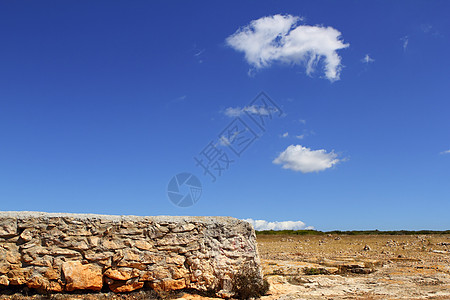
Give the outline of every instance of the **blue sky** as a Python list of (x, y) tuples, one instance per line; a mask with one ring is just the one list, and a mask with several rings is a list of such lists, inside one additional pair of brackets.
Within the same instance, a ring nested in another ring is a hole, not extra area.
[[(314, 1), (187, 2), (181, 1), (106, 1), (86, 2), (74, 1), (0, 1), (0, 209), (144, 215), (222, 215), (268, 221), (298, 221), (321, 230), (346, 229), (450, 229), (450, 152), (449, 92), (450, 4), (446, 1)], [(268, 122), (266, 131), (213, 182), (195, 164), (194, 157), (222, 132), (236, 116), (255, 108), (249, 104), (263, 90), (285, 113)], [(195, 205), (185, 208), (176, 207), (167, 197), (167, 184), (179, 172), (191, 172), (202, 182), (202, 196)]]

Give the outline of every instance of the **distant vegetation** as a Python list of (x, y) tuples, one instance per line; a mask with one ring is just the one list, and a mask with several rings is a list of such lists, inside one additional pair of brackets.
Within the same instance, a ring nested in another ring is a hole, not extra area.
[(427, 230), (413, 231), (406, 230), (384, 231), (375, 230), (351, 231), (337, 231), (339, 230), (331, 231), (305, 230), (282, 230), (278, 231), (272, 230), (266, 230), (262, 231), (256, 231), (256, 235), (325, 235), (329, 234), (344, 235), (419, 235), (442, 234), (450, 234), (450, 230), (442, 231)]

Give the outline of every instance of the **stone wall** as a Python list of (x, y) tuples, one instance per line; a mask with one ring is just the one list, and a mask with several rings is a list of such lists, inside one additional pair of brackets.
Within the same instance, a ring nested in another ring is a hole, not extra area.
[(114, 292), (126, 292), (146, 287), (161, 291), (167, 291), (188, 288), (200, 291), (212, 291), (221, 296), (232, 296), (234, 288), (234, 277), (244, 268), (250, 269), (257, 281), (262, 281), (261, 271), (254, 230), (249, 223), (229, 217), (171, 217), (167, 216), (147, 217), (43, 213), (31, 212), (0, 212), (0, 286), (24, 285), (42, 292), (59, 292), (79, 290), (99, 291), (103, 288), (108, 288)]

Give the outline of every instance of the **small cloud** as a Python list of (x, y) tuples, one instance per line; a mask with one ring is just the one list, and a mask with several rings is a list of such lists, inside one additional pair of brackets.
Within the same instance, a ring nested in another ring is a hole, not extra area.
[(314, 230), (314, 227), (310, 226), (306, 226), (305, 222), (299, 221), (277, 221), (271, 222), (264, 220), (243, 219), (243, 221), (245, 221), (249, 223), (253, 226), (256, 231), (271, 230)]
[(421, 29), (424, 33), (428, 33), (432, 30), (433, 26), (429, 24), (421, 24)]
[(445, 151), (440, 152), (440, 154), (450, 154), (450, 149)]
[(207, 50), (199, 48), (198, 48), (196, 44), (195, 43), (192, 50), (194, 53), (193, 55), (199, 64), (203, 63), (202, 54)]
[(367, 63), (365, 64), (373, 63), (375, 60), (368, 55), (370, 54), (366, 54), (364, 58), (360, 60), (362, 61), (360, 62)]
[(306, 124), (306, 120), (302, 119), (301, 119), (298, 121), (302, 124)]
[(270, 111), (265, 107), (253, 105), (252, 106), (248, 106), (244, 108), (244, 112), (248, 112), (255, 115), (263, 115), (267, 116), (270, 115)]
[(331, 81), (335, 81), (340, 79), (341, 63), (341, 58), (336, 51), (349, 47), (349, 44), (345, 44), (341, 38), (341, 32), (331, 27), (301, 25), (297, 24), (302, 20), (302, 18), (290, 15), (276, 15), (264, 17), (252, 21), (247, 25), (241, 28), (226, 39), (226, 43), (237, 51), (243, 52), (247, 63), (251, 66), (252, 70), (249, 74), (254, 75), (254, 70), (270, 67), (274, 63), (282, 63), (288, 65), (302, 65), (306, 67), (306, 74), (311, 75), (314, 71), (319, 63), (323, 63), (323, 67), (326, 78)]
[(332, 151), (328, 153), (325, 149), (315, 150), (311, 150), (310, 148), (304, 147), (300, 145), (290, 145), (275, 159), (273, 161), (274, 164), (281, 164), (283, 169), (290, 169), (294, 171), (299, 171), (303, 173), (307, 173), (316, 172), (322, 171), (332, 167), (338, 163), (343, 160), (336, 158), (339, 156)]
[(200, 50), (193, 55), (197, 58), (198, 63), (201, 63), (199, 64), (203, 63), (203, 58), (202, 60), (201, 56), (205, 51), (205, 49), (201, 49), (203, 50)]
[(205, 49), (200, 49), (202, 50), (199, 50), (193, 55), (197, 57), (199, 56), (205, 52)]
[(181, 102), (185, 101), (187, 99), (187, 95), (184, 95), (180, 96), (169, 101), (168, 100), (168, 104), (178, 103)]
[(299, 134), (295, 136), (298, 139), (303, 139), (310, 135), (314, 135), (316, 133), (312, 130), (308, 130), (304, 129), (302, 134)]
[(420, 28), (423, 33), (426, 34), (430, 34), (434, 37), (442, 37), (441, 33), (437, 30), (430, 24), (421, 24)]
[[(304, 139), (306, 136), (306, 134), (301, 134), (299, 135), (295, 135), (295, 138), (300, 139)], [(289, 133), (287, 132), (286, 132), (282, 134), (281, 133), (280, 137), (285, 138), (289, 137)]]
[(229, 107), (225, 109), (224, 114), (229, 117), (237, 117), (243, 114), (243, 112), (241, 108), (239, 107), (234, 107), (236, 108), (230, 107)]
[(405, 36), (400, 39), (403, 43), (403, 49), (405, 52), (408, 46), (409, 41), (409, 37), (407, 36)]
[(224, 110), (224, 114), (229, 117), (237, 117), (242, 115), (247, 112), (254, 115), (267, 116), (268, 116), (272, 113), (270, 112), (274, 112), (279, 111), (275, 108), (271, 108), (262, 106), (252, 105), (251, 106), (247, 106), (242, 108), (238, 107), (229, 107)]
[(256, 71), (255, 69), (251, 68), (250, 68), (247, 73), (248, 76), (252, 78), (255, 77)]

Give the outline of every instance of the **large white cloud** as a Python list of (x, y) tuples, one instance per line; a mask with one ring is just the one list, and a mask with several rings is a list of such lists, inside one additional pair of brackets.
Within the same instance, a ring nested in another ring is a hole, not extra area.
[(284, 169), (289, 169), (306, 173), (322, 171), (330, 168), (341, 160), (337, 158), (339, 156), (332, 151), (327, 153), (327, 151), (323, 149), (317, 150), (311, 150), (310, 148), (304, 147), (300, 145), (289, 145), (277, 158), (272, 161), (276, 164), (281, 164)]
[(253, 225), (254, 229), (258, 231), (267, 230), (295, 230), (310, 229), (314, 229), (314, 227), (310, 226), (306, 226), (305, 222), (299, 221), (281, 221), (269, 222), (265, 220), (244, 219), (244, 221), (246, 221)]
[(341, 59), (336, 51), (350, 46), (341, 40), (341, 33), (337, 30), (331, 27), (300, 25), (296, 24), (302, 19), (298, 17), (290, 15), (280, 15), (278, 14), (251, 21), (250, 24), (241, 28), (226, 39), (227, 44), (238, 51), (244, 52), (247, 62), (252, 66), (257, 69), (268, 67), (274, 62), (280, 62), (293, 65), (301, 64), (306, 66), (306, 71), (308, 75), (312, 73), (319, 62), (323, 59), (325, 75), (330, 81), (338, 80), (341, 67)]

